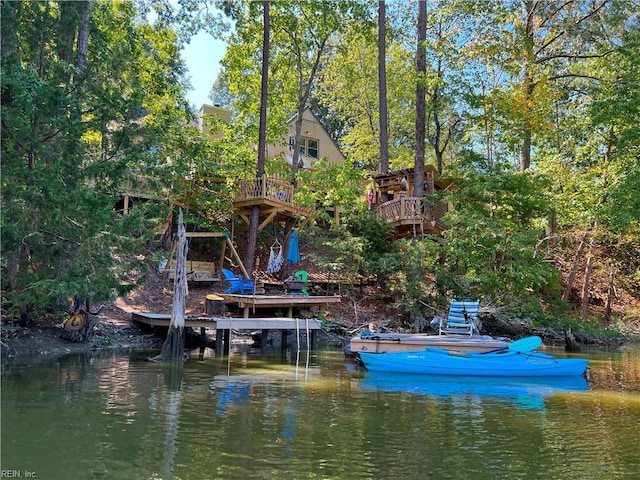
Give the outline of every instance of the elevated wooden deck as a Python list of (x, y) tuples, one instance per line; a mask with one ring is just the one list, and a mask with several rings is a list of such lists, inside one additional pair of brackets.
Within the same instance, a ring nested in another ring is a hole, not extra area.
[(411, 197), (402, 194), (396, 199), (377, 205), (376, 210), (376, 215), (378, 219), (392, 223), (396, 229), (396, 237), (402, 237), (412, 233), (414, 229), (419, 233), (423, 233), (427, 234), (434, 233), (438, 234), (443, 232), (446, 227), (441, 220), (448, 210), (447, 205), (436, 200), (431, 200), (427, 198)]
[(378, 219), (391, 223), (395, 227), (394, 239), (424, 234), (441, 234), (447, 227), (441, 220), (449, 209), (448, 205), (438, 200), (434, 195), (439, 191), (445, 191), (457, 188), (452, 180), (441, 178), (433, 165), (425, 165), (422, 196), (415, 196), (415, 172), (412, 168), (393, 172), (373, 174), (373, 187), (370, 192), (371, 206)]
[[(228, 294), (219, 295), (224, 299), (224, 303), (229, 303), (236, 304), (238, 308), (243, 309), (244, 319), (248, 318), (252, 309), (271, 308), (288, 308), (288, 317), (293, 317), (293, 307), (303, 307), (323, 306), (332, 303), (338, 303), (342, 300), (340, 296), (313, 296), (291, 295), (250, 295)], [(212, 301), (217, 301), (216, 295), (207, 295), (207, 302)]]
[(253, 206), (259, 206), (262, 220), (259, 226), (259, 231), (275, 220), (284, 220), (288, 218), (300, 216), (304, 217), (309, 216), (313, 213), (313, 209), (301, 205), (294, 202), (294, 196), (295, 190), (289, 181), (276, 177), (269, 177), (265, 175), (260, 177), (246, 180), (240, 180), (236, 182), (236, 191), (232, 201), (234, 212), (248, 224), (250, 223), (249, 216)]

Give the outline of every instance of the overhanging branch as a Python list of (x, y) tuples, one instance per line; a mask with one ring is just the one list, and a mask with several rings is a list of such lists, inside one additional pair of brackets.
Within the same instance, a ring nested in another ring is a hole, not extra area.
[(582, 55), (578, 54), (571, 54), (561, 53), (540, 58), (535, 61), (536, 64), (540, 64), (548, 61), (561, 58), (577, 60), (575, 59), (590, 59), (603, 58), (609, 55), (615, 51), (612, 49), (599, 54), (586, 54)]
[(598, 81), (602, 80), (602, 79), (594, 76), (583, 74), (570, 74), (566, 73), (568, 74), (562, 74), (553, 76), (548, 78), (548, 80), (558, 80), (564, 78), (583, 78)]

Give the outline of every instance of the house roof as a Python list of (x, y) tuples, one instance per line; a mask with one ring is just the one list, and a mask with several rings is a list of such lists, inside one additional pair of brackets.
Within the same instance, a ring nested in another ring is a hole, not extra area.
[[(329, 133), (325, 127), (322, 122), (313, 112), (308, 106), (303, 112), (303, 118), (304, 120), (304, 115), (308, 113), (312, 116), (312, 120), (316, 122), (320, 127), (325, 135), (330, 140), (341, 155), (342, 155), (343, 159), (346, 159), (346, 157), (335, 140)], [(290, 125), (294, 124), (298, 116), (297, 113), (288, 118), (287, 123)]]
[[(203, 104), (199, 111), (199, 120), (198, 125), (202, 131), (205, 128), (202, 118), (205, 114), (219, 116), (224, 122), (229, 123), (231, 122), (231, 113), (230, 109), (216, 105)], [(307, 120), (314, 122), (318, 125), (322, 132), (335, 148), (342, 158), (343, 162), (346, 158), (335, 139), (331, 136), (322, 122), (313, 112), (308, 106), (303, 112), (303, 120), (306, 115), (311, 116)], [(289, 126), (294, 125), (297, 118), (297, 112), (286, 121)]]

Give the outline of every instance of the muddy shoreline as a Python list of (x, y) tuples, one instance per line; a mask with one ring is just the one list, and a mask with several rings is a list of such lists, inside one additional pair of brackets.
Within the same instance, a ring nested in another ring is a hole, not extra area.
[[(76, 343), (61, 339), (62, 325), (53, 326), (39, 325), (28, 328), (18, 329), (13, 332), (13, 337), (2, 343), (2, 362), (18, 358), (54, 356), (96, 352), (106, 350), (116, 351), (149, 350), (160, 349), (163, 341), (160, 331), (145, 330), (130, 319), (129, 320), (102, 318), (96, 326), (92, 337), (86, 343)], [(514, 339), (532, 335), (542, 336), (545, 345), (563, 346), (566, 333), (551, 329), (530, 328), (524, 325), (506, 325), (484, 319), (483, 334)], [(640, 337), (634, 335), (616, 338), (588, 336), (573, 332), (579, 350), (582, 346), (618, 347), (628, 342), (639, 342)], [(342, 347), (347, 344), (351, 335), (331, 331), (322, 333), (321, 344), (330, 344)], [(246, 342), (246, 338), (242, 337), (237, 341)]]
[[(105, 350), (147, 350), (160, 349), (163, 341), (160, 331), (147, 330), (145, 326), (140, 326), (132, 320), (132, 312), (137, 311), (171, 314), (172, 292), (171, 283), (152, 273), (141, 287), (126, 296), (105, 304), (91, 337), (84, 343), (75, 343), (61, 338), (64, 315), (54, 320), (35, 322), (28, 327), (2, 326), (1, 356), (3, 361), (17, 357), (52, 356), (79, 353), (87, 353)], [(388, 310), (386, 298), (370, 293), (367, 297), (367, 302), (359, 305), (357, 316), (353, 309), (354, 299), (344, 295), (341, 303), (333, 304), (330, 309), (318, 310), (314, 313), (324, 319), (325, 330), (318, 336), (318, 345), (327, 344), (338, 346), (345, 346), (352, 337), (364, 329), (374, 328), (380, 331), (411, 333), (398, 328), (394, 320), (395, 316)], [(640, 342), (640, 321), (628, 326), (624, 336), (603, 336), (584, 335), (579, 332), (567, 332), (546, 328), (535, 328), (523, 322), (501, 322), (492, 317), (482, 317), (482, 334), (513, 339), (534, 335), (542, 337), (545, 345), (561, 346), (567, 343), (567, 334), (574, 340), (577, 348), (584, 346), (617, 347), (627, 342)], [(204, 315), (206, 294), (222, 292), (224, 285), (217, 284), (190, 287), (186, 303), (186, 315)]]

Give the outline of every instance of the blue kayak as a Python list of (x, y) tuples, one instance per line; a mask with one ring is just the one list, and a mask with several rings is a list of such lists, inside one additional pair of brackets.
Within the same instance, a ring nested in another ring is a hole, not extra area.
[(497, 398), (546, 397), (559, 393), (568, 392), (589, 391), (589, 386), (585, 377), (576, 375), (568, 376), (538, 377), (491, 377), (430, 375), (367, 371), (359, 385), (360, 389), (373, 391), (396, 392), (418, 395), (425, 395), (441, 397), (452, 397), (468, 395)]
[(587, 368), (587, 359), (557, 359), (550, 355), (535, 351), (521, 351), (517, 349), (507, 349), (484, 353), (451, 351), (430, 347), (424, 350), (416, 351), (383, 353), (379, 354), (373, 353), (359, 352), (359, 356), (367, 369), (373, 371), (426, 374), (431, 375), (477, 376), (488, 377), (536, 377), (584, 375)]

